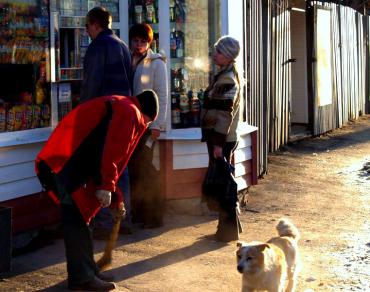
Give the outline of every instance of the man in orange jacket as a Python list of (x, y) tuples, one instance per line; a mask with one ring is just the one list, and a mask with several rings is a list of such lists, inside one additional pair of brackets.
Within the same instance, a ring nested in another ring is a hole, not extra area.
[(109, 206), (114, 209), (123, 209), (122, 195), (117, 187), (117, 181), (142, 135), (151, 121), (155, 120), (158, 113), (158, 97), (153, 91), (145, 91), (135, 97), (115, 96), (107, 96), (95, 98), (80, 105), (70, 112), (57, 126), (36, 159), (36, 172), (42, 185), (46, 189), (53, 200), (61, 205), (67, 264), (68, 280), (68, 285), (71, 290), (106, 291), (115, 289), (115, 284), (109, 281), (107, 276), (99, 272), (93, 257), (93, 248), (91, 232), (88, 224), (101, 207)]

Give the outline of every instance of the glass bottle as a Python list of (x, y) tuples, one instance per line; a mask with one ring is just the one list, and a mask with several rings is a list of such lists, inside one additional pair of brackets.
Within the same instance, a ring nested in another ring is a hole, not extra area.
[(135, 23), (143, 23), (143, 13), (144, 15), (143, 6), (142, 0), (136, 0), (134, 8), (135, 14)]

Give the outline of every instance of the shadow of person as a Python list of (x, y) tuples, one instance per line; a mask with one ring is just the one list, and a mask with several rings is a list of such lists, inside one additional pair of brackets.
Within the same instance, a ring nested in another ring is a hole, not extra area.
[[(109, 273), (112, 273), (114, 277), (114, 281), (119, 284), (120, 282), (139, 275), (143, 274), (190, 259), (199, 255), (220, 249), (227, 245), (227, 243), (218, 242), (207, 236), (203, 236), (192, 244), (179, 249), (169, 251), (155, 256), (151, 258), (142, 260), (109, 270)], [(43, 292), (62, 291), (67, 291), (67, 281), (65, 280), (49, 287), (35, 291)]]
[(197, 241), (190, 245), (179, 249), (169, 251), (155, 256), (151, 258), (142, 260), (135, 262), (119, 267), (110, 270), (109, 272), (113, 274), (116, 282), (119, 282), (136, 276), (142, 274), (171, 265), (177, 263), (181, 262), (205, 253), (219, 249), (228, 244), (222, 243), (210, 240), (206, 237), (202, 237)]

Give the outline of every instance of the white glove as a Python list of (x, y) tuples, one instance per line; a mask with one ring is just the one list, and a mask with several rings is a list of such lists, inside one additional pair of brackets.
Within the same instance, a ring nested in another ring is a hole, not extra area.
[(103, 208), (106, 207), (108, 207), (111, 203), (111, 192), (106, 190), (97, 190), (95, 193), (95, 195), (101, 204)]

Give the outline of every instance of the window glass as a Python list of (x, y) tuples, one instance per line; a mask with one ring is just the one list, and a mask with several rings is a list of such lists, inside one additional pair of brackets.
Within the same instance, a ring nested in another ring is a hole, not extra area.
[(153, 52), (157, 53), (159, 49), (159, 31), (158, 4), (158, 0), (129, 0), (129, 23), (131, 27), (134, 24), (141, 23), (145, 23), (150, 25), (153, 30), (154, 34), (153, 40), (151, 44), (151, 48)]
[[(113, 22), (118, 22), (120, 21), (119, 14), (119, 0), (89, 0), (89, 9), (91, 9), (98, 6), (105, 7), (112, 15)], [(126, 1), (128, 0), (124, 0)]]
[(49, 8), (46, 1), (27, 0), (0, 1), (0, 78), (1, 82), (0, 99), (0, 132), (25, 130), (35, 128), (50, 126), (50, 96), (49, 39)]
[(171, 68), (171, 116), (172, 128), (179, 128), (200, 127), (200, 108), (203, 101), (204, 90), (208, 86), (212, 69), (211, 55), (213, 49), (213, 45), (219, 34), (220, 29), (219, 16), (219, 1), (201, 0), (170, 0), (170, 46)]

